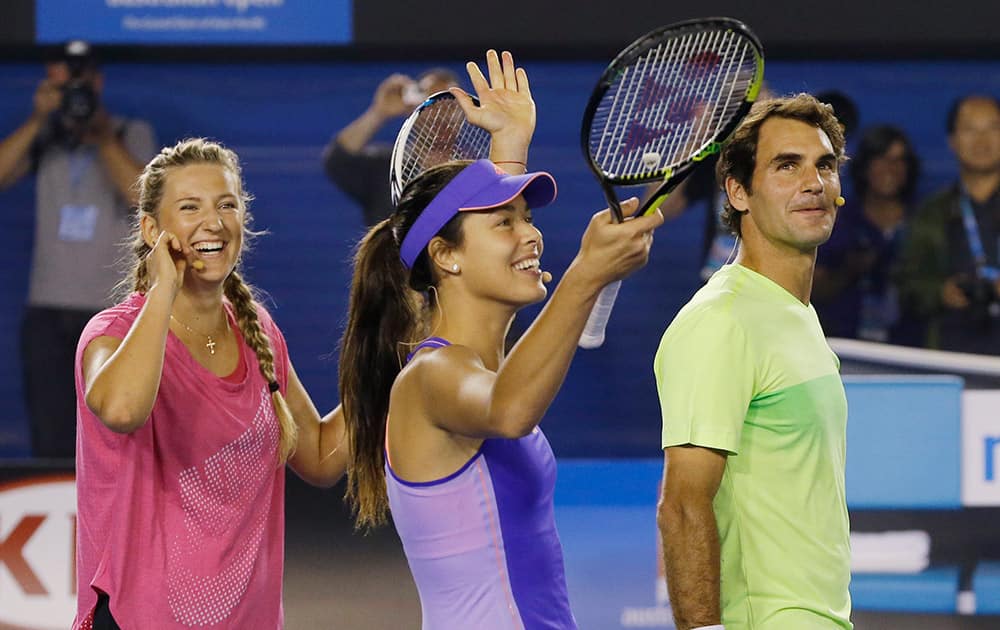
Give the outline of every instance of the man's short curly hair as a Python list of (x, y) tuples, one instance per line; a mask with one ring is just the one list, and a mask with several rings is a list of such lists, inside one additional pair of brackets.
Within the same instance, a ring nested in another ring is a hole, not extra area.
[[(823, 130), (829, 139), (839, 163), (845, 160), (845, 140), (842, 126), (835, 116), (832, 107), (805, 93), (800, 93), (793, 96), (774, 98), (756, 102), (748, 114), (725, 143), (716, 166), (716, 176), (718, 184), (725, 192), (725, 182), (730, 177), (736, 180), (748, 193), (752, 194), (751, 182), (755, 167), (760, 128), (767, 119), (777, 117), (798, 120)], [(734, 208), (726, 196), (721, 221), (734, 235), (739, 236), (742, 213)]]

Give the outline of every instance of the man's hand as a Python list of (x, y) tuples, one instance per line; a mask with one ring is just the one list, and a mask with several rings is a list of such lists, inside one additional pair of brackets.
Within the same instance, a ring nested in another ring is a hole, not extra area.
[(45, 119), (62, 105), (62, 92), (60, 86), (49, 79), (44, 79), (39, 84), (34, 94), (33, 101), (33, 111), (32, 116), (41, 120)]
[(947, 279), (942, 286), (941, 293), (941, 299), (943, 304), (948, 308), (958, 310), (968, 308), (971, 303), (965, 291), (961, 288), (960, 284), (965, 278), (961, 274)]

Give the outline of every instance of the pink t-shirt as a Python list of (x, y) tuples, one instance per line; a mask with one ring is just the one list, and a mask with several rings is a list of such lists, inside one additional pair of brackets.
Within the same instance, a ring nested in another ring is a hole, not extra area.
[[(228, 382), (200, 366), (177, 337), (168, 333), (162, 377), (155, 404), (147, 423), (129, 435), (112, 432), (85, 406), (80, 359), (91, 340), (104, 335), (124, 339), (146, 300), (136, 293), (120, 304), (96, 315), (81, 334), (76, 361), (77, 421), (77, 556), (78, 610), (73, 629), (90, 629), (98, 591), (109, 594), (111, 612), (122, 628), (281, 628), (283, 624), (282, 595), (284, 528), (284, 468), (276, 465), (279, 429), (267, 385), (258, 367), (255, 353), (245, 343), (228, 304), (227, 313), (240, 345), (246, 376), (238, 383)], [(258, 314), (274, 351), (277, 378), (283, 394), (287, 386), (288, 358), (285, 340), (263, 307)]]

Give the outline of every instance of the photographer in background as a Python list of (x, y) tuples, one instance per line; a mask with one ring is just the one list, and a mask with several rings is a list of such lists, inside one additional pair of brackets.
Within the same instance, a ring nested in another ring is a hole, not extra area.
[(898, 274), (901, 303), (905, 310), (928, 321), (926, 346), (939, 349), (1000, 355), (1000, 265), (998, 259), (1000, 240), (1000, 101), (994, 96), (972, 95), (957, 99), (947, 115), (948, 144), (958, 160), (959, 180), (925, 202), (914, 218), (903, 243)]
[(74, 356), (79, 335), (92, 315), (109, 305), (115, 267), (122, 253), (119, 247), (129, 232), (129, 210), (136, 202), (133, 185), (145, 162), (153, 156), (156, 145), (151, 127), (144, 121), (123, 119), (109, 114), (102, 102), (103, 77), (89, 45), (81, 41), (68, 42), (58, 58), (46, 64), (46, 76), (34, 92), (33, 109), (27, 120), (0, 143), (0, 187), (8, 188), (30, 172), (35, 176), (35, 230), (28, 298), (21, 329), (21, 348), (23, 384), (30, 423), (33, 455), (37, 457), (73, 457), (75, 453), (75, 417)]
[(370, 105), (361, 115), (336, 134), (324, 150), (323, 163), (326, 174), (341, 190), (361, 206), (366, 227), (371, 227), (390, 215), (393, 209), (390, 196), (389, 172), (392, 144), (372, 143), (372, 139), (389, 121), (410, 113), (429, 95), (445, 90), (458, 84), (457, 75), (445, 68), (433, 68), (423, 72), (416, 80), (402, 74), (393, 74), (382, 81), (376, 90)]

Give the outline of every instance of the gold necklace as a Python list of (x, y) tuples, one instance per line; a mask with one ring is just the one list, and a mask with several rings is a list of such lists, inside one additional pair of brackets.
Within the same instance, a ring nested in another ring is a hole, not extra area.
[[(212, 335), (206, 334), (195, 330), (184, 323), (171, 314), (170, 315), (171, 319), (179, 324), (188, 331), (202, 336), (207, 338), (207, 342), (205, 345), (211, 355), (215, 355), (215, 346), (218, 344), (213, 340)], [(229, 326), (228, 317), (226, 317), (226, 331), (229, 331)]]

